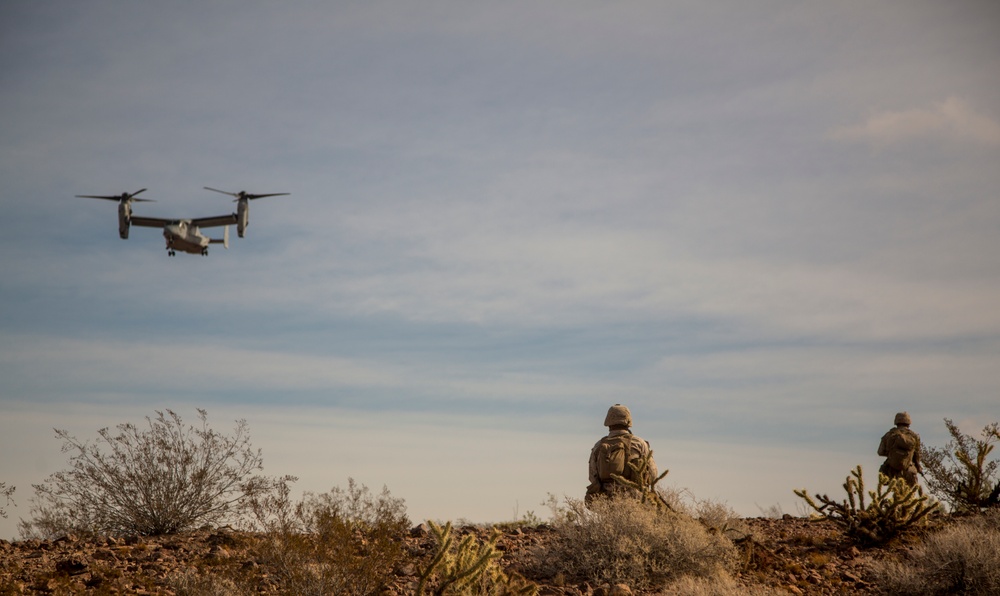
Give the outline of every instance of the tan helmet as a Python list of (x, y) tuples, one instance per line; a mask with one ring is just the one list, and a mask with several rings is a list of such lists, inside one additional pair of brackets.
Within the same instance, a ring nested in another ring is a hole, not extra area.
[(905, 412), (900, 412), (895, 415), (894, 423), (897, 425), (901, 424), (910, 425), (911, 423), (911, 418), (909, 414)]
[(614, 425), (623, 425), (629, 427), (632, 425), (632, 418), (628, 407), (620, 404), (616, 404), (609, 408), (604, 424), (605, 426), (610, 427)]

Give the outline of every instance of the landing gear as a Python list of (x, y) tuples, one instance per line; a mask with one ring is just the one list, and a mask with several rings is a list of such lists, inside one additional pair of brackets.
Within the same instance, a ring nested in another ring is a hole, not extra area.
[(172, 249), (168, 249), (168, 256), (172, 257), (176, 254), (174, 250)]

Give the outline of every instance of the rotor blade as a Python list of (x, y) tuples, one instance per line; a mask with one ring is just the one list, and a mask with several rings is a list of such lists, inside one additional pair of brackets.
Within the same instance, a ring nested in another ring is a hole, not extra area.
[(110, 200), (118, 201), (122, 198), (119, 196), (109, 196), (87, 195), (75, 195), (76, 197), (83, 198), (90, 198)]
[(232, 196), (239, 196), (235, 193), (224, 191), (209, 187), (203, 187), (204, 189), (220, 193), (225, 194)]
[(290, 195), (290, 193), (272, 193), (268, 194), (250, 194), (246, 195), (248, 199), (252, 200), (255, 199), (267, 197), (278, 196)]
[(130, 201), (137, 202), (156, 202), (156, 200), (150, 199), (134, 198)]
[(134, 197), (139, 194), (147, 190), (146, 188), (143, 188), (133, 193), (131, 193), (130, 197)]

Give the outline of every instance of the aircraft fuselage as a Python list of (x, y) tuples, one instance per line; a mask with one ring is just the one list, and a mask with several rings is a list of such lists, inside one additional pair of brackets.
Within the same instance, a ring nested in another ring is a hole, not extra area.
[(165, 225), (163, 229), (163, 235), (165, 239), (167, 250), (172, 252), (178, 250), (192, 254), (207, 254), (207, 248), (211, 241), (209, 237), (202, 234), (197, 226), (190, 225), (187, 221), (180, 221), (172, 224)]

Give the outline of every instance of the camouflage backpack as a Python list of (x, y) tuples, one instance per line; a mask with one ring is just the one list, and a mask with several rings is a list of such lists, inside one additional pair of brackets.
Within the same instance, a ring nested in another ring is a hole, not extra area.
[(887, 446), (887, 462), (892, 469), (902, 472), (907, 470), (911, 465), (914, 453), (918, 445), (917, 439), (909, 429), (892, 429), (890, 433)]
[(599, 478), (602, 483), (614, 482), (612, 475), (617, 475), (633, 482), (643, 484), (646, 480), (639, 478), (634, 478), (635, 474), (628, 462), (636, 463), (639, 458), (632, 457), (631, 450), (632, 434), (625, 434), (620, 436), (606, 437), (600, 441), (596, 458)]

